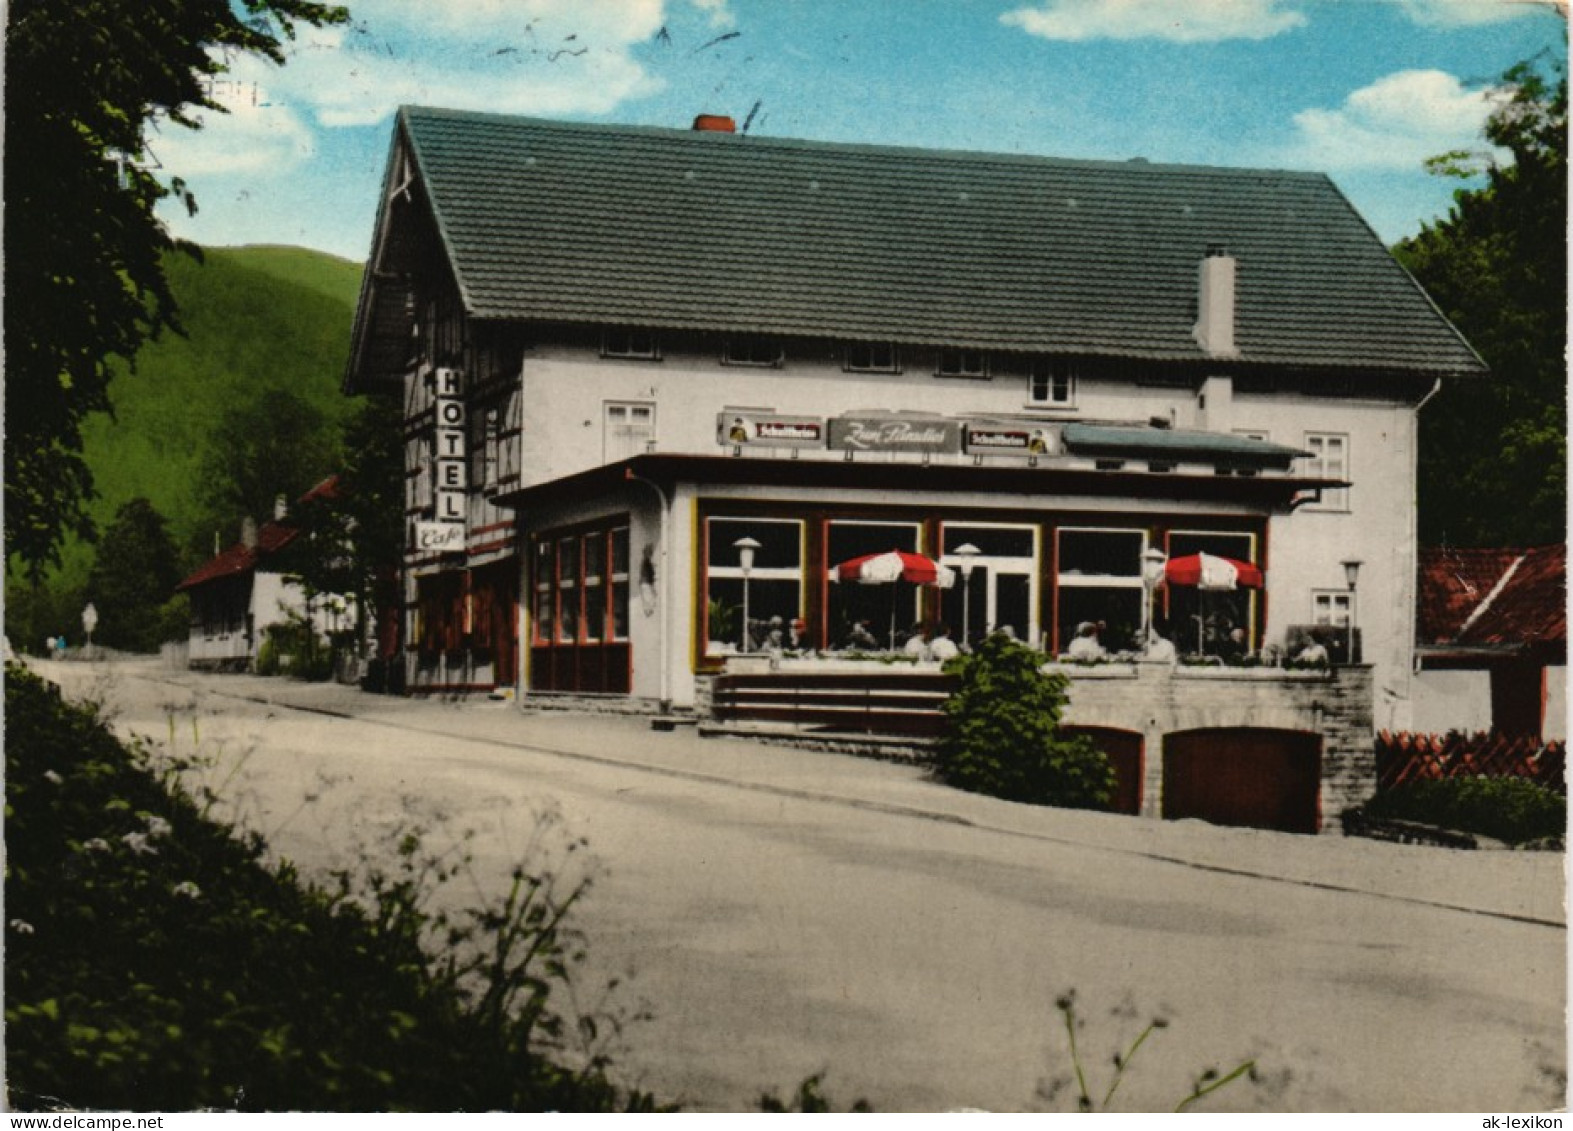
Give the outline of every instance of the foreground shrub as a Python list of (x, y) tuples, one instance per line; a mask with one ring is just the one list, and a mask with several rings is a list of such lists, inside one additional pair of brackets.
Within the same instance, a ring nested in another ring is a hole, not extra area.
[(140, 753), (120, 745), (92, 712), (64, 704), (30, 673), (6, 666), (5, 1050), (10, 1104), (13, 1108), (400, 1110), (605, 1110), (646, 1103), (612, 1084), (603, 1040), (619, 1021), (610, 1014), (564, 1016), (554, 1008), (584, 952), (564, 919), (585, 887), (558, 894), (552, 878), (519, 868), (505, 897), (454, 918), (431, 909), (431, 893), (456, 867), (426, 850), (417, 834), (403, 836), (388, 867), (368, 866), (323, 888), (302, 884), (290, 865), (268, 865), (259, 838), (241, 838), (207, 817), (188, 794), (153, 773)]
[(1107, 757), (1087, 737), (1062, 735), (1057, 729), (1066, 700), (1067, 677), (1058, 673), (1043, 673), (1043, 654), (1002, 635), (991, 635), (970, 655), (959, 656), (945, 664), (945, 671), (958, 677), (961, 686), (945, 703), (946, 729), (936, 749), (935, 770), (944, 781), (957, 787), (1017, 801), (1074, 808), (1107, 809), (1116, 789), (1115, 773)]
[(1369, 816), (1409, 820), (1477, 834), (1512, 844), (1563, 836), (1566, 826), (1566, 797), (1521, 777), (1476, 777), (1413, 781), (1380, 793), (1364, 807)]

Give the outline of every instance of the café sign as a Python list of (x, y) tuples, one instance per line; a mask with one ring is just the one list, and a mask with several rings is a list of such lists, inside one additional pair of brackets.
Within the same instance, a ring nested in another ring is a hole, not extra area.
[(850, 415), (831, 418), (829, 422), (829, 445), (832, 449), (856, 451), (931, 453), (954, 453), (960, 451), (960, 424), (954, 420), (893, 414), (889, 415)]

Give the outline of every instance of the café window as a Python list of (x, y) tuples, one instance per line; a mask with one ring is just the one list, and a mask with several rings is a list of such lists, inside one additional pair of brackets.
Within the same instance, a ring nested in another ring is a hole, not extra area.
[[(921, 586), (901, 581), (885, 584), (828, 581), (827, 586), (827, 642), (829, 647), (869, 650), (868, 638), (875, 640), (881, 649), (892, 648), (892, 626), (897, 648), (910, 635), (921, 615)], [(863, 556), (898, 550), (910, 552), (918, 551), (919, 524), (907, 523), (831, 520), (826, 529), (827, 572), (841, 564)]]
[[(958, 643), (965, 633), (974, 645), (991, 631), (1007, 631), (1020, 640), (1035, 642), (1039, 635), (1037, 586), (1038, 568), (1038, 530), (1035, 526), (992, 524), (946, 524), (943, 529), (943, 563), (957, 572), (953, 586), (940, 592), (943, 620)], [(970, 577), (963, 577), (962, 568), (969, 558), (956, 554), (957, 549), (970, 546), (978, 552), (971, 557)]]
[[(706, 625), (707, 653), (748, 652), (762, 649), (773, 627), (779, 626), (784, 634), (792, 621), (803, 616), (803, 523), (797, 520), (715, 517), (706, 520)], [(746, 538), (758, 543), (746, 580), (737, 542)], [(747, 615), (745, 625), (745, 580)]]
[(1028, 379), (1028, 405), (1036, 407), (1072, 407), (1075, 401), (1075, 375), (1070, 363), (1063, 360), (1042, 359), (1034, 363)]
[(1099, 641), (1110, 653), (1136, 649), (1142, 621), (1142, 555), (1147, 546), (1147, 533), (1138, 529), (1060, 528), (1057, 532), (1057, 650), (1064, 651), (1083, 622), (1099, 626)]
[(534, 641), (537, 646), (595, 644), (627, 640), (629, 617), (628, 527), (624, 526), (573, 532), (537, 541), (533, 565), (533, 611)]
[(989, 359), (987, 353), (977, 350), (947, 349), (941, 351), (936, 375), (943, 377), (981, 379), (989, 377)]
[(874, 341), (848, 343), (845, 348), (844, 367), (847, 371), (895, 373), (900, 371), (898, 350), (894, 342)]
[(764, 336), (741, 336), (727, 339), (723, 349), (722, 364), (734, 366), (778, 367), (783, 363), (784, 355), (780, 339)]
[[(1155, 629), (1173, 641), (1179, 650), (1187, 653), (1222, 654), (1234, 629), (1245, 629), (1247, 647), (1252, 648), (1256, 639), (1259, 613), (1259, 591), (1251, 589), (1219, 590), (1201, 590), (1194, 586), (1166, 585), (1162, 611), (1155, 615)], [(1257, 565), (1258, 541), (1256, 535), (1246, 532), (1173, 530), (1168, 535), (1167, 552), (1170, 559), (1201, 553)]]

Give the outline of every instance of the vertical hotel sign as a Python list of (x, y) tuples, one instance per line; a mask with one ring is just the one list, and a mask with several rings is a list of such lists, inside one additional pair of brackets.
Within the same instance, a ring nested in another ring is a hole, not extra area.
[(418, 548), (428, 551), (454, 551), (464, 549), (467, 493), (466, 422), (463, 375), (457, 368), (438, 368), (435, 373), (435, 521), (417, 523)]

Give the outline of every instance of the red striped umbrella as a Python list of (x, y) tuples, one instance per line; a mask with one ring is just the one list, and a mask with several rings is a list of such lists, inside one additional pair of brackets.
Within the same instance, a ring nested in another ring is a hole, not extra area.
[(1234, 590), (1238, 588), (1264, 588), (1264, 575), (1260, 567), (1250, 563), (1203, 553), (1198, 553), (1169, 559), (1164, 566), (1165, 580), (1170, 584), (1195, 587), (1205, 590)]
[(920, 584), (932, 584), (947, 589), (954, 581), (956, 572), (921, 554), (897, 550), (865, 555), (837, 565), (830, 572), (831, 580), (843, 582), (856, 582), (864, 584), (885, 584), (902, 581)]

